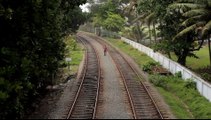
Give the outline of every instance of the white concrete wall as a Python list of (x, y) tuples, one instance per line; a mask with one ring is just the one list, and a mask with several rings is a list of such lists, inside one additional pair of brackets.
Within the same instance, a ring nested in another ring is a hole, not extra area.
[(121, 41), (122, 40), (129, 44), (140, 51), (146, 54), (152, 58), (156, 61), (160, 63), (163, 67), (167, 69), (173, 74), (175, 74), (177, 72), (181, 71), (183, 80), (184, 79), (188, 79), (189, 78), (193, 79), (196, 83), (197, 88), (201, 95), (202, 95), (210, 101), (211, 101), (211, 85), (207, 82), (188, 69), (181, 65), (176, 62), (175, 62), (161, 54), (157, 52), (155, 52), (151, 49), (139, 43), (137, 43), (133, 41), (123, 37), (121, 37)]

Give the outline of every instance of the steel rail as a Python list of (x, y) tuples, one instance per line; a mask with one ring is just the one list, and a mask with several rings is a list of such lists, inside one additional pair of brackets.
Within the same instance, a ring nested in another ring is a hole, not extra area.
[[(138, 78), (140, 82), (140, 83), (143, 87), (149, 97), (152, 102), (152, 103), (158, 114), (161, 119), (165, 119), (164, 118), (159, 108), (156, 104), (156, 103), (151, 94), (147, 88), (141, 80), (141, 78), (139, 74), (137, 72), (133, 67), (120, 52), (118, 52), (118, 50), (114, 47), (113, 47), (116, 52), (121, 56), (128, 65)], [(117, 63), (114, 59), (115, 59), (115, 57), (111, 55), (111, 56), (117, 67), (123, 79), (126, 90), (128, 94), (129, 100), (131, 100), (130, 104), (131, 104), (132, 111), (135, 119), (137, 118), (136, 112), (132, 98), (130, 94), (131, 94), (129, 89), (128, 88), (128, 87), (124, 73), (121, 70), (121, 69)], [(112, 45), (108, 43), (103, 40), (105, 42), (102, 42), (102, 40), (96, 40), (102, 44), (106, 44), (112, 46)], [(91, 36), (91, 37), (95, 37), (96, 38), (95, 36)], [(97, 38), (100, 39), (102, 38)]]
[[(95, 99), (92, 115), (92, 117), (90, 118), (94, 119), (96, 115), (96, 112), (98, 100), (99, 93), (100, 81), (101, 70), (100, 69), (100, 64), (99, 57), (95, 49), (89, 42), (84, 39), (86, 38), (84, 38), (79, 35), (76, 37), (82, 42), (84, 46), (86, 46), (85, 58), (84, 67), (83, 71), (80, 77), (78, 78), (82, 79), (80, 85), (76, 94), (75, 97), (74, 101), (68, 113), (67, 118), (67, 119), (71, 118), (71, 116), (75, 107), (76, 107), (76, 104), (79, 98), (79, 96), (81, 92), (83, 86), (86, 78), (87, 77), (87, 80), (89, 76), (87, 76), (85, 75), (91, 70), (88, 70), (89, 59), (88, 58), (88, 46), (87, 46), (89, 43), (90, 47), (93, 49), (95, 56), (96, 54), (97, 62), (97, 72), (98, 70), (97, 77), (97, 88), (96, 93), (93, 94), (97, 94), (96, 95), (94, 99)], [(83, 41), (86, 41), (88, 44), (87, 44)]]

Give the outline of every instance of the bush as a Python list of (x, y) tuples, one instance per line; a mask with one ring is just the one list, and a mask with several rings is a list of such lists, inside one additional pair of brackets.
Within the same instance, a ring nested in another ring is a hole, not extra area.
[[(211, 104), (207, 99), (200, 95), (200, 94), (196, 89), (196, 83), (192, 80), (191, 79), (183, 80), (177, 76), (181, 76), (180, 75), (179, 71), (178, 74), (175, 76), (168, 76), (156, 75), (152, 75), (149, 77), (150, 81), (151, 82), (156, 86), (161, 87), (168, 92), (179, 98), (180, 100), (181, 101), (186, 104), (194, 117), (195, 118), (201, 118), (199, 119), (210, 118), (211, 116)], [(186, 107), (185, 109), (187, 109)]]
[(123, 40), (123, 44), (128, 45), (130, 44), (128, 43), (124, 41)]
[(187, 79), (184, 86), (185, 87), (189, 89), (195, 89), (196, 91), (196, 82), (195, 82), (191, 79)]
[(179, 71), (175, 73), (175, 77), (182, 78), (182, 74), (181, 71)]
[(204, 79), (209, 80), (207, 81), (211, 81), (211, 80), (210, 80), (211, 76), (209, 73), (201, 73), (201, 75)]
[(162, 87), (162, 88), (167, 89), (167, 84), (168, 82), (165, 76), (157, 75), (151, 75), (149, 78), (150, 82), (154, 84), (155, 86)]
[(147, 64), (145, 64), (144, 66), (143, 64), (142, 70), (146, 72), (150, 72), (151, 70), (151, 65)]
[(150, 62), (152, 61), (148, 62), (147, 63), (143, 65), (142, 70), (146, 72), (151, 73), (153, 65), (154, 66), (161, 65), (157, 62)]

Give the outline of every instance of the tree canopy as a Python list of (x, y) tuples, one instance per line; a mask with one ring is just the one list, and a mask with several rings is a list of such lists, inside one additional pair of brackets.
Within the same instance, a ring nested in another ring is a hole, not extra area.
[(0, 118), (12, 118), (10, 119), (18, 118), (22, 118), (26, 109), (37, 93), (48, 84), (52, 84), (51, 77), (56, 72), (60, 65), (60, 61), (64, 60), (64, 55), (65, 45), (62, 39), (68, 34), (74, 32), (78, 29), (79, 25), (83, 23), (85, 19), (81, 10), (78, 6), (86, 2), (86, 0), (17, 0), (0, 0), (0, 38), (1, 42), (0, 47), (0, 112)]
[[(138, 1), (136, 7), (139, 13), (140, 18), (135, 20), (139, 20), (142, 22), (147, 22), (148, 25), (156, 23), (159, 31), (158, 37), (162, 38), (160, 42), (155, 44), (155, 49), (163, 51), (170, 56), (170, 52), (174, 52), (178, 58), (178, 62), (183, 65), (186, 65), (186, 57), (193, 57), (197, 58), (193, 51), (198, 50), (201, 48), (202, 43), (196, 45), (196, 41), (205, 39), (210, 34), (209, 30), (210, 20), (210, 4), (209, 0), (195, 0), (197, 1), (189, 0), (170, 0), (166, 1), (160, 0), (142, 0)], [(198, 38), (201, 34), (203, 38)], [(152, 36), (156, 37), (156, 33)], [(133, 4), (134, 1), (135, 0), (131, 0)], [(150, 31), (150, 26), (149, 29)]]
[(94, 26), (99, 27), (103, 27), (105, 29), (116, 32), (120, 31), (123, 27), (125, 22), (124, 18), (121, 14), (120, 15), (121, 9), (120, 5), (124, 3), (120, 1), (110, 0), (107, 1), (103, 0), (104, 1), (99, 1), (96, 3), (91, 5), (90, 10), (93, 17), (93, 22)]

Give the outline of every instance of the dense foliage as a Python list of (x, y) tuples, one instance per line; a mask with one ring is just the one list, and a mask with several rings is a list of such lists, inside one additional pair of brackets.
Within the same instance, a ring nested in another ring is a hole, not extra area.
[[(125, 6), (126, 10), (132, 17), (127, 16), (130, 22), (130, 26), (136, 26), (137, 30), (130, 29), (131, 27), (124, 31), (123, 35), (129, 35), (127, 34), (132, 32), (133, 35), (129, 34), (131, 36), (135, 36), (136, 41), (151, 47), (154, 44), (155, 49), (163, 52), (167, 54), (171, 57), (169, 52), (176, 53), (178, 63), (179, 63), (185, 66), (187, 57), (193, 57), (198, 58), (193, 52), (200, 49), (203, 43), (204, 39), (210, 38), (210, 14), (210, 4), (211, 6), (210, 0), (194, 0), (196, 1), (190, 0), (130, 0), (129, 4)], [(142, 30), (143, 26), (148, 26), (147, 30), (144, 31)]]
[(123, 17), (120, 13), (121, 11), (121, 6), (122, 2), (121, 1), (111, 0), (107, 0), (106, 2), (104, 1), (97, 1), (100, 2), (96, 4), (92, 4), (92, 6), (90, 8), (91, 14), (92, 12), (93, 19), (93, 23), (95, 27), (101, 27), (107, 30), (114, 31), (112, 32), (117, 32), (121, 30), (123, 27), (125, 23), (125, 21)]
[(86, 0), (39, 0), (0, 0), (0, 38), (1, 42), (0, 47), (0, 112), (0, 118), (22, 118), (23, 116), (24, 110), (26, 110), (28, 103), (33, 99), (35, 95), (39, 93), (41, 89), (52, 83), (51, 78), (55, 73), (60, 65), (60, 61), (64, 58), (65, 45), (63, 41), (63, 37), (68, 34), (75, 31), (84, 21), (84, 18), (82, 13), (78, 6), (81, 4), (86, 2)]

